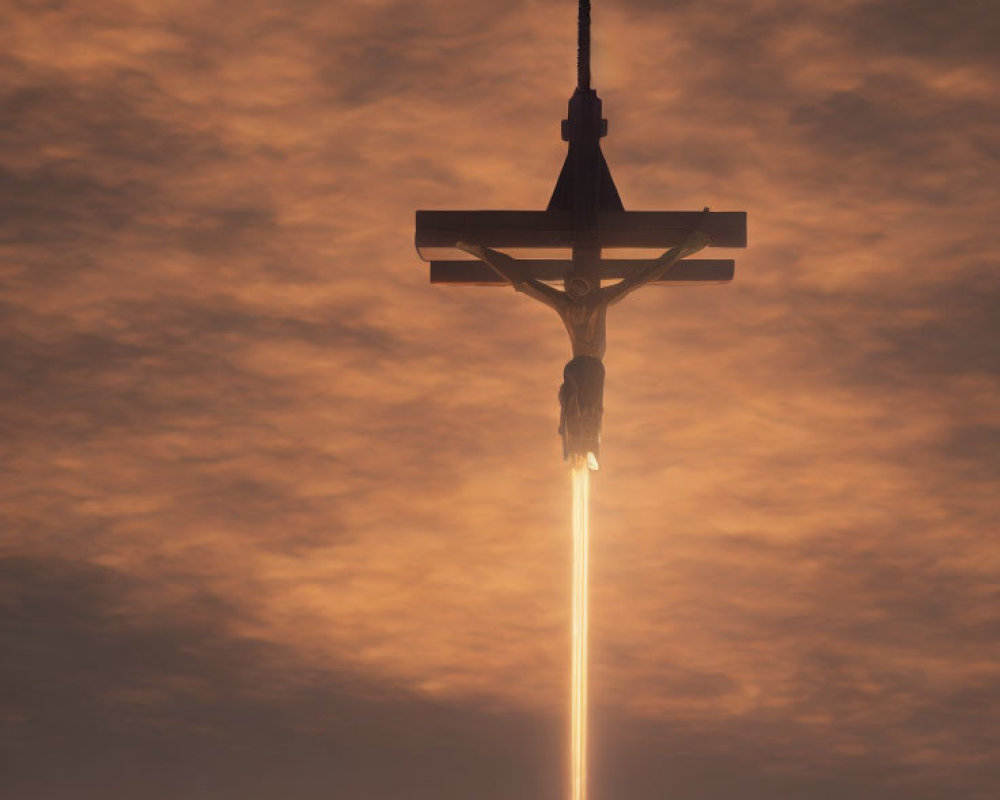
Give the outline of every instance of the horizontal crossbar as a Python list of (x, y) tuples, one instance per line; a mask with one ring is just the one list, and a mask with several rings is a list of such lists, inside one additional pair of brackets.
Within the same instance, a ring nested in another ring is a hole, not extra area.
[[(416, 248), (426, 260), (430, 260), (429, 250), (453, 247), (462, 240), (489, 247), (502, 248), (568, 248), (573, 246), (576, 237), (570, 213), (542, 211), (416, 211)], [(589, 243), (602, 248), (669, 248), (681, 243), (702, 221), (702, 211), (647, 212), (643, 211), (619, 212), (604, 212), (598, 215), (597, 230)], [(747, 242), (746, 227), (746, 212), (710, 212), (704, 223), (704, 228), (714, 247), (745, 247)]]
[[(505, 286), (508, 282), (486, 264), (476, 261), (435, 261), (430, 262), (430, 282), (436, 284)], [(722, 259), (714, 260), (691, 259), (679, 261), (656, 283), (679, 284), (716, 283), (732, 281), (735, 270), (735, 261)], [(542, 260), (518, 259), (517, 264), (530, 276), (543, 281), (558, 281), (564, 279), (572, 264), (570, 260)], [(622, 279), (637, 267), (650, 261), (616, 259), (601, 260), (601, 278), (608, 280)]]

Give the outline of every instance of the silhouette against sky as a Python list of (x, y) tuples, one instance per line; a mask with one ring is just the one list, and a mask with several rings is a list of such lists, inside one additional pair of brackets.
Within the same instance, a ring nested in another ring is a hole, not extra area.
[[(554, 314), (509, 292), (431, 287), (413, 248), (413, 208), (543, 208), (566, 147), (557, 135), (573, 73), (572, 2), (124, 2), (16, 2), (0, 10), (0, 147), (2, 479), (0, 483), (0, 795), (11, 800), (78, 798), (549, 798), (563, 795), (569, 598), (567, 481), (552, 420), (565, 336)], [(987, 2), (657, 2), (605, 0), (594, 10), (594, 78), (612, 127), (603, 147), (629, 209), (747, 209), (752, 247), (739, 254), (738, 280), (723, 288), (648, 288), (611, 312), (602, 469), (592, 486), (591, 797), (990, 800), (1000, 785), (1000, 597), (997, 592), (1000, 446), (998, 170), (1000, 11)]]

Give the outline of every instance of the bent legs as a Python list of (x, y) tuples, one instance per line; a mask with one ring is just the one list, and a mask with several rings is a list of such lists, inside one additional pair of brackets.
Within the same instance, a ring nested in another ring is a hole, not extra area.
[(564, 369), (564, 381), (559, 392), (561, 410), (559, 431), (563, 438), (564, 458), (585, 457), (591, 453), (596, 458), (599, 454), (603, 408), (603, 395), (605, 372), (602, 362), (598, 358), (582, 356), (571, 360)]

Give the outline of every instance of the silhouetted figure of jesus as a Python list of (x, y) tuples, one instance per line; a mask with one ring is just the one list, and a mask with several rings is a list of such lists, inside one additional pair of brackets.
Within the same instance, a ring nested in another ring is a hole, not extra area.
[(608, 306), (617, 303), (630, 293), (662, 277), (681, 259), (699, 251), (709, 244), (708, 236), (698, 227), (681, 243), (654, 260), (640, 263), (632, 273), (619, 282), (607, 287), (593, 286), (584, 278), (574, 277), (565, 282), (565, 290), (561, 291), (528, 275), (516, 259), (474, 243), (458, 242), (457, 247), (477, 257), (512, 284), (513, 288), (553, 308), (559, 315), (570, 337), (574, 357), (564, 367), (564, 381), (559, 392), (561, 410), (559, 432), (563, 437), (565, 458), (584, 458), (595, 468), (599, 452), (605, 372), (603, 362), (606, 349), (606, 314)]

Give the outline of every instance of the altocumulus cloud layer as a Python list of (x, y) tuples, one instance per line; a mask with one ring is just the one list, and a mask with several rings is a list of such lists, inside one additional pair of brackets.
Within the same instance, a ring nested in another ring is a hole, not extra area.
[[(561, 791), (567, 656), (567, 488), (555, 433), (555, 393), (566, 348), (558, 321), (511, 292), (431, 288), (411, 246), (413, 208), (541, 208), (563, 157), (557, 126), (573, 81), (573, 3), (303, 2), (15, 3), (0, 13), (0, 204), (3, 684), (0, 700), (0, 787), (9, 798), (226, 797), (552, 797)], [(996, 796), (1000, 692), (998, 311), (999, 12), (988, 2), (606, 2), (595, 3), (595, 75), (612, 127), (605, 149), (629, 208), (747, 208), (751, 240), (732, 287), (647, 291), (612, 311), (604, 468), (594, 489), (594, 797), (989, 798)]]

